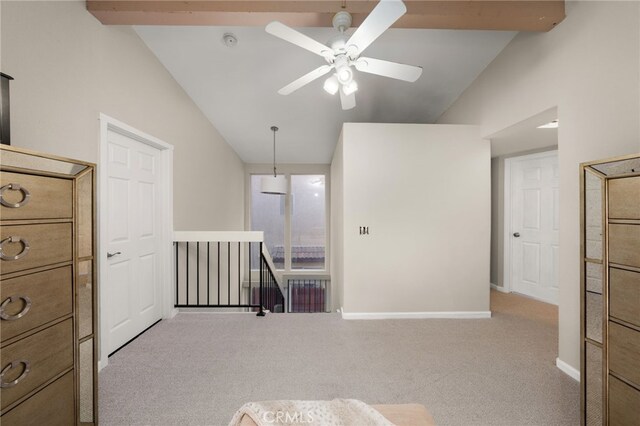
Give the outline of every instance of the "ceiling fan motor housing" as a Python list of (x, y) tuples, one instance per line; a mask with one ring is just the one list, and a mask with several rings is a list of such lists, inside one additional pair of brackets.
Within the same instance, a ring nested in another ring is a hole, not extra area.
[(348, 36), (342, 33), (334, 36), (328, 40), (327, 45), (334, 51), (334, 55), (338, 55), (346, 53), (346, 43), (348, 40)]
[(334, 28), (341, 32), (346, 31), (351, 26), (352, 22), (352, 17), (350, 13), (345, 11), (340, 11), (333, 17), (332, 24)]

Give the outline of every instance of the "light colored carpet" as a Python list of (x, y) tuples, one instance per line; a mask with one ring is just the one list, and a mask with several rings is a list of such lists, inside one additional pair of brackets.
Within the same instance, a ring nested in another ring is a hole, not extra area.
[(226, 425), (237, 408), (251, 400), (356, 398), (371, 404), (422, 403), (429, 409), (438, 425), (579, 425), (579, 384), (554, 367), (557, 354), (557, 307), (516, 296), (492, 292), (493, 318), (477, 320), (401, 320), (345, 321), (335, 314), (273, 314), (260, 318), (247, 314), (180, 314), (172, 320), (163, 321), (110, 358), (108, 366), (101, 372), (99, 385), (101, 425)]

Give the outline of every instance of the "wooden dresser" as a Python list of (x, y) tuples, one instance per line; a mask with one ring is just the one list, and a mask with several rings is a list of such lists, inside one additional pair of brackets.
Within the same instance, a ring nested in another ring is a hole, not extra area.
[(97, 424), (97, 346), (95, 242), (95, 168), (93, 164), (41, 154), (12, 147), (0, 146), (0, 405), (2, 426)]
[(581, 312), (582, 326), (582, 425), (640, 425), (640, 155), (583, 164), (582, 169), (582, 225), (582, 308)]

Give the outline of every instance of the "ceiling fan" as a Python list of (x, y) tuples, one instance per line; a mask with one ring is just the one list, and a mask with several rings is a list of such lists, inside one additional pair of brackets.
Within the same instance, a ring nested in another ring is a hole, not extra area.
[(345, 33), (352, 23), (352, 16), (346, 11), (339, 11), (333, 18), (332, 24), (340, 33), (334, 37), (325, 45), (277, 21), (269, 23), (266, 27), (266, 32), (319, 55), (326, 60), (327, 64), (321, 66), (280, 89), (278, 93), (282, 95), (287, 95), (315, 80), (333, 71), (332, 75), (324, 82), (324, 90), (333, 95), (340, 91), (342, 109), (347, 110), (355, 107), (355, 93), (358, 88), (352, 67), (359, 71), (411, 82), (417, 81), (423, 71), (421, 67), (409, 65), (361, 56), (365, 49), (405, 13), (407, 9), (401, 0), (380, 0), (376, 6), (357, 30), (349, 38)]

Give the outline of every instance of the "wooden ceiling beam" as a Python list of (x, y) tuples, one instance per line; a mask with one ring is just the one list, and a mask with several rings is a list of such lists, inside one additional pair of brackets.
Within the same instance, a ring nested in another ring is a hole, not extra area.
[[(264, 26), (275, 19), (293, 27), (331, 27), (332, 15), (341, 10), (348, 10), (353, 16), (354, 26), (358, 26), (378, 2), (369, 0), (349, 0), (345, 1), (321, 0), (280, 1), (276, 0), (237, 0), (233, 1), (217, 0), (176, 1), (171, 0), (86, 0), (87, 10), (105, 25), (189, 25), (238, 26)], [(565, 0), (406, 0), (407, 13), (395, 23), (394, 28), (415, 28), (448, 29), (527, 31), (549, 31), (565, 18)]]

